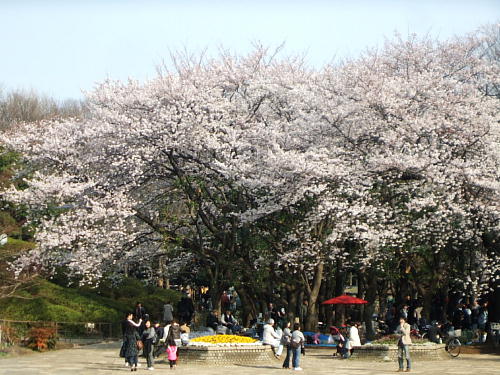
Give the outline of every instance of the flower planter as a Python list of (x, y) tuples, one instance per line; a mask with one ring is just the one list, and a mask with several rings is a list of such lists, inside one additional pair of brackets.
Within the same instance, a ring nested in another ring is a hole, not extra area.
[[(364, 345), (362, 346), (354, 347), (354, 351), (352, 357), (353, 359), (368, 360), (397, 361), (398, 349), (397, 345)], [(450, 359), (451, 357), (446, 353), (444, 344), (424, 344), (420, 345), (410, 345), (410, 354), (412, 361), (422, 361), (437, 360)]]
[(209, 365), (222, 366), (238, 364), (251, 365), (269, 363), (275, 359), (275, 358), (270, 346), (260, 345), (245, 345), (231, 344), (215, 345), (191, 345), (179, 347), (179, 358), (180, 362), (185, 361), (191, 365)]

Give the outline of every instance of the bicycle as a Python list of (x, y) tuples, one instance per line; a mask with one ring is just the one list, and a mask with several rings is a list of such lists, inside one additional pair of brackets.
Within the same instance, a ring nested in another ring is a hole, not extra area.
[(449, 337), (449, 338), (446, 342), (445, 349), (451, 357), (455, 358), (459, 356), (461, 349), (461, 343), (459, 339), (455, 337)]

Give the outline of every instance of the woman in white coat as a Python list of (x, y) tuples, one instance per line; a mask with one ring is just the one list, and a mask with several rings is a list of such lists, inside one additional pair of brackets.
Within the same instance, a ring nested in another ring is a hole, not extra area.
[(266, 325), (264, 325), (263, 336), (263, 344), (271, 346), (275, 352), (275, 356), (278, 357), (280, 356), (283, 349), (283, 346), (280, 341), (281, 337), (275, 330), (273, 326), (274, 326), (274, 319), (269, 319)]
[(358, 328), (360, 324), (357, 322), (353, 323), (352, 323), (349, 329), (349, 337), (347, 345), (347, 348), (350, 353), (348, 354), (352, 354), (354, 346), (361, 346), (361, 340), (360, 342), (359, 332)]

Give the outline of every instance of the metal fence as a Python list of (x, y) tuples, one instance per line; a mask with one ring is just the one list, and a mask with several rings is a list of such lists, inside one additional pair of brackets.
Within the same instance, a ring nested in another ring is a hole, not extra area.
[(29, 337), (31, 329), (36, 328), (49, 328), (53, 330), (56, 336), (59, 341), (84, 342), (95, 342), (119, 337), (120, 329), (119, 323), (99, 322), (69, 322), (35, 321), (21, 321), (4, 319), (0, 319), (0, 345), (12, 345), (21, 343)]

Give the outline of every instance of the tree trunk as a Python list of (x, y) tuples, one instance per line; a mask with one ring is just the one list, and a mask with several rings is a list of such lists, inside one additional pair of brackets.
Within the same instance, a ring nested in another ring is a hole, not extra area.
[[(345, 275), (342, 271), (342, 265), (341, 261), (337, 261), (336, 269), (335, 274), (335, 295), (331, 298), (344, 294), (345, 286)], [(335, 305), (335, 325), (339, 326), (345, 323), (345, 305)]]
[(366, 291), (365, 298), (368, 302), (365, 306), (364, 304), (363, 318), (366, 328), (366, 338), (369, 342), (375, 339), (375, 332), (373, 324), (373, 314), (375, 310), (375, 304), (377, 297), (377, 278), (375, 272), (370, 272), (367, 274), (365, 274), (366, 278), (365, 281)]
[(380, 319), (385, 320), (385, 318), (387, 310), (387, 302), (388, 288), (388, 284), (386, 280), (385, 279), (379, 280), (381, 279), (377, 280), (377, 292), (379, 304), (379, 308), (378, 312), (377, 312)]
[(293, 324), (296, 314), (298, 307), (298, 298), (297, 289), (295, 285), (293, 286), (291, 285), (287, 285), (286, 290), (287, 290), (287, 294), (288, 306), (286, 311), (287, 317), (287, 321), (291, 322), (293, 326)]
[(325, 263), (321, 262), (316, 266), (312, 286), (309, 285), (308, 281), (304, 278), (308, 295), (308, 302), (307, 317), (305, 325), (306, 329), (310, 331), (314, 331), (317, 329), (318, 319), (318, 307), (317, 302), (320, 289), (322, 282), (323, 272)]
[[(325, 309), (326, 318), (326, 322), (327, 326), (332, 326), (334, 323), (334, 314), (333, 305), (324, 305)], [(334, 294), (336, 283), (335, 277), (330, 277), (326, 284), (328, 285), (327, 290), (329, 294), (325, 295), (325, 300), (328, 299), (335, 297), (335, 296), (331, 294)]]
[(239, 288), (237, 291), (241, 301), (242, 311), (242, 315), (241, 322), (245, 327), (249, 326), (250, 321), (258, 316), (258, 309), (254, 303), (255, 299), (251, 297), (243, 287), (241, 290)]

